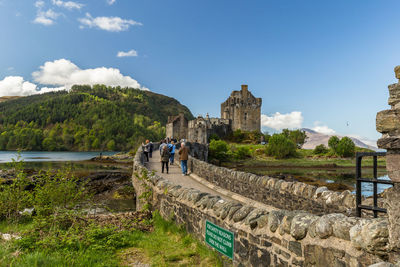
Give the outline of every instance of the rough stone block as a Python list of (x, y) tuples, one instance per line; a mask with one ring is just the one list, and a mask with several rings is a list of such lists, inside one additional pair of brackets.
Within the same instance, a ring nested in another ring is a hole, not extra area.
[(285, 214), (283, 211), (279, 210), (274, 210), (269, 213), (268, 220), (268, 225), (269, 229), (273, 232), (275, 232), (281, 223), (282, 220), (285, 215)]
[(359, 219), (358, 218), (350, 217), (342, 216), (344, 217), (339, 217), (335, 220), (332, 222), (333, 234), (336, 237), (341, 239), (350, 241), (350, 229), (357, 224)]
[(399, 253), (400, 251), (400, 184), (396, 183), (393, 187), (388, 190), (386, 196), (386, 200), (388, 213), (389, 227), (389, 231), (390, 247)]
[(297, 240), (303, 239), (306, 235), (308, 230), (308, 227), (315, 221), (320, 217), (313, 215), (311, 215), (299, 214), (294, 217), (291, 224), (291, 229), (290, 233), (292, 237), (293, 237)]
[(388, 253), (389, 247), (389, 242), (388, 238), (389, 236), (388, 225), (388, 221), (382, 217), (378, 219), (364, 219), (360, 220), (357, 224), (350, 229), (350, 239), (353, 246), (360, 249), (364, 249), (365, 251), (379, 255), (384, 255)]
[(400, 149), (400, 136), (396, 135), (397, 136), (386, 136), (379, 139), (378, 138), (377, 145), (378, 147), (382, 149), (392, 150), (395, 149)]
[(255, 209), (249, 213), (245, 220), (245, 225), (250, 225), (250, 226), (253, 230), (258, 224), (258, 218), (259, 218), (263, 215), (267, 214), (267, 211), (263, 209), (258, 208), (256, 209)]
[(250, 206), (245, 206), (241, 208), (233, 215), (233, 217), (232, 218), (234, 222), (242, 221), (245, 217), (246, 218), (249, 213), (253, 210), (254, 210), (254, 207)]
[(314, 199), (320, 198), (323, 192), (328, 191), (328, 188), (324, 186), (322, 187), (318, 187), (315, 192), (313, 198), (314, 196)]
[(381, 133), (384, 134), (388, 133), (392, 135), (399, 133), (400, 127), (400, 110), (396, 110), (392, 109), (390, 110), (386, 110), (378, 112), (376, 118), (376, 130)]
[(292, 252), (296, 254), (297, 256), (301, 257), (302, 255), (302, 246), (300, 242), (294, 241), (289, 241), (289, 244), (288, 249)]
[(386, 166), (390, 179), (394, 182), (400, 183), (400, 154), (397, 154), (391, 153), (386, 155)]
[(316, 232), (319, 237), (323, 239), (327, 238), (332, 235), (333, 231), (333, 227), (332, 227), (330, 218), (327, 216), (323, 216), (317, 220), (316, 227)]

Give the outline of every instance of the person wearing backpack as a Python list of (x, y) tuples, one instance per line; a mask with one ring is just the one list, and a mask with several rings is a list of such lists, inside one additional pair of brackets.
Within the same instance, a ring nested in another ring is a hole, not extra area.
[(171, 142), (168, 146), (170, 154), (170, 164), (173, 165), (174, 161), (175, 153), (176, 145), (175, 147), (174, 141), (171, 141)]
[(165, 146), (162, 148), (161, 157), (162, 169), (162, 173), (164, 173), (164, 165), (166, 168), (166, 172), (168, 175), (169, 170), (168, 161), (169, 163), (170, 153), (167, 146)]

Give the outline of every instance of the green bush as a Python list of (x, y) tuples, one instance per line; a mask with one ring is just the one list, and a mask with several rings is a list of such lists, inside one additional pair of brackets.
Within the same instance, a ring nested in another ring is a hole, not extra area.
[(238, 129), (233, 132), (233, 139), (232, 141), (237, 143), (241, 143), (246, 137), (245, 131), (244, 133), (242, 130)]
[(339, 156), (344, 157), (353, 157), (355, 152), (355, 145), (353, 141), (348, 137), (343, 137), (338, 143), (336, 151)]
[(339, 143), (340, 139), (336, 136), (332, 136), (328, 141), (328, 142), (329, 149), (330, 147), (335, 154), (337, 151), (337, 147)]
[(286, 158), (292, 156), (294, 156), (296, 152), (296, 144), (291, 140), (284, 135), (282, 134), (273, 134), (269, 140), (268, 147), (267, 145), (266, 151), (267, 155), (272, 156), (278, 159)]
[(319, 144), (321, 145), (316, 146), (313, 151), (314, 154), (319, 155), (325, 154), (329, 151), (327, 147), (323, 144)]
[(251, 157), (251, 153), (249, 147), (245, 146), (240, 146), (234, 151), (233, 152), (234, 157), (241, 160), (245, 159), (249, 157)]
[(225, 141), (219, 140), (211, 140), (210, 144), (209, 145), (209, 153), (210, 159), (214, 159), (222, 161), (228, 157), (229, 146), (228, 145)]
[(22, 211), (26, 208), (30, 208), (32, 204), (32, 194), (26, 189), (31, 183), (27, 177), (27, 175), (23, 172), (22, 167), (19, 163), (14, 162), (13, 166), (15, 167), (17, 172), (16, 177), (12, 180), (12, 184), (9, 185), (4, 183), (0, 184), (0, 220), (4, 219), (9, 220), (14, 220), (20, 217), (20, 211)]

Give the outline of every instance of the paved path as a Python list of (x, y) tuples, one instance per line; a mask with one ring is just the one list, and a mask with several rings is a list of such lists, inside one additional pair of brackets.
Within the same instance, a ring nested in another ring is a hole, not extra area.
[(201, 191), (220, 196), (223, 200), (235, 200), (242, 203), (244, 205), (251, 205), (258, 208), (263, 208), (269, 210), (276, 210), (276, 208), (253, 200), (221, 188), (194, 174), (190, 174), (189, 176), (182, 176), (182, 172), (181, 170), (179, 161), (175, 161), (174, 165), (169, 165), (169, 171), (168, 175), (164, 169), (164, 173), (161, 173), (161, 168), (160, 155), (157, 149), (156, 151), (153, 152), (153, 157), (151, 158), (149, 163), (145, 163), (145, 166), (150, 170), (154, 170), (159, 175), (175, 184), (180, 185), (184, 187), (196, 189)]

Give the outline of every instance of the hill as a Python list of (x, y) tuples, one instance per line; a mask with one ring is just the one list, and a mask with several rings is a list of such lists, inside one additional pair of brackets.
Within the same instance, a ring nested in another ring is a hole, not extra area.
[(6, 101), (16, 99), (21, 97), (19, 96), (2, 96), (4, 97), (0, 97), (0, 103)]
[[(302, 128), (301, 130), (306, 132), (307, 138), (305, 143), (302, 147), (302, 148), (307, 149), (313, 149), (318, 145), (323, 144), (328, 147), (328, 141), (329, 139), (332, 135), (323, 134), (307, 128)], [(373, 150), (378, 150), (378, 148), (373, 146), (368, 145), (364, 143), (358, 139), (353, 137), (348, 137), (351, 138), (354, 143), (357, 147), (365, 148)], [(341, 138), (341, 135), (337, 137)]]
[(57, 151), (61, 150), (80, 151), (103, 150), (129, 150), (145, 139), (159, 140), (165, 136), (165, 124), (169, 115), (175, 115), (182, 111), (188, 119), (194, 118), (188, 108), (182, 105), (175, 99), (148, 91), (130, 88), (108, 87), (101, 85), (89, 86), (85, 85), (79, 86), (74, 85), (69, 92), (61, 91), (29, 96), (6, 101), (0, 103), (0, 150), (38, 150)]

